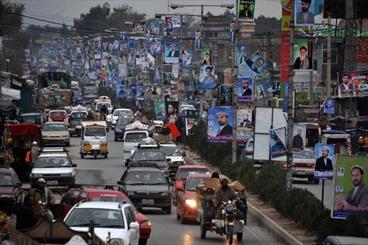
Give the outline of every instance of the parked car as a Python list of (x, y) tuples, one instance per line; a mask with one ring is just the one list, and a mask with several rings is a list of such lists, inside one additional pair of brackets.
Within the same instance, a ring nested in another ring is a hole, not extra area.
[(180, 191), (177, 197), (177, 220), (180, 220), (182, 224), (188, 221), (198, 221), (199, 213), (199, 207), (200, 203), (198, 199), (197, 201), (196, 187), (204, 183), (204, 180), (211, 177), (209, 174), (192, 174), (187, 177), (182, 189), (180, 186), (179, 189)]
[(93, 221), (95, 225), (94, 230), (95, 234), (103, 241), (110, 244), (123, 244), (138, 245), (139, 239), (139, 224), (136, 222), (132, 205), (127, 203), (109, 202), (80, 202), (71, 209), (64, 220), (65, 224), (75, 231), (85, 232), (89, 231), (90, 222)]
[(30, 182), (32, 187), (36, 185), (36, 183), (39, 178), (43, 178), (47, 181), (47, 185), (52, 186), (73, 186), (75, 182), (76, 176), (76, 169), (75, 171), (76, 164), (73, 164), (70, 158), (66, 152), (46, 152), (40, 154), (33, 166), (30, 176)]
[(68, 130), (67, 125), (62, 122), (46, 122), (43, 126), (42, 130), (41, 131), (42, 141), (42, 145), (45, 146), (70, 146), (70, 134)]
[(131, 167), (125, 171), (121, 178), (118, 182), (119, 190), (127, 194), (131, 200), (137, 208), (152, 207), (162, 208), (167, 214), (171, 214), (172, 194), (171, 196), (172, 191), (168, 180), (158, 168), (150, 167)]
[(174, 142), (162, 142), (159, 147), (160, 151), (164, 153), (166, 156), (166, 158), (169, 162), (169, 170), (170, 178), (175, 181), (175, 177), (178, 167), (185, 164), (185, 159), (186, 153), (181, 150)]
[(183, 166), (179, 166), (175, 177), (174, 192), (173, 194), (174, 204), (176, 204), (176, 199), (179, 192), (184, 189), (184, 186), (183, 185), (187, 177), (191, 174), (208, 174), (210, 173), (208, 168), (206, 166), (200, 165), (181, 165)]
[(125, 131), (125, 126), (130, 123), (131, 123), (134, 118), (130, 116), (120, 116), (117, 120), (116, 124), (114, 128), (114, 141), (123, 140), (124, 135)]
[(146, 216), (141, 213), (135, 208), (133, 204), (130, 200), (127, 195), (119, 191), (105, 188), (73, 188), (68, 190), (62, 198), (61, 202), (64, 206), (65, 216), (73, 206), (79, 202), (83, 200), (88, 201), (93, 201), (116, 202), (125, 202), (131, 204), (134, 208), (134, 215), (136, 220), (139, 224), (139, 231), (140, 237), (139, 244), (142, 245), (146, 244), (150, 236), (152, 227), (151, 228), (151, 223)]
[(16, 204), (18, 195), (22, 192), (22, 185), (17, 175), (13, 169), (11, 168), (0, 167), (0, 209), (5, 212), (9, 214), (15, 211), (14, 208)]
[(318, 184), (319, 183), (319, 179), (314, 177), (315, 167), (315, 159), (314, 152), (311, 150), (307, 149), (303, 151), (297, 151), (293, 152), (292, 172), (292, 176), (294, 177), (303, 178), (308, 178), (308, 181)]

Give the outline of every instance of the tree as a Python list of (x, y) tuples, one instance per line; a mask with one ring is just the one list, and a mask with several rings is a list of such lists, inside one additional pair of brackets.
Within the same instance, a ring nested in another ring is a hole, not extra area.
[(125, 23), (127, 21), (134, 22), (132, 23), (143, 22), (145, 19), (145, 14), (140, 14), (133, 10), (133, 8), (127, 5), (122, 5), (121, 7), (115, 8), (114, 8), (112, 13), (111, 14), (108, 19), (109, 26), (115, 28), (119, 30), (126, 31), (127, 27)]

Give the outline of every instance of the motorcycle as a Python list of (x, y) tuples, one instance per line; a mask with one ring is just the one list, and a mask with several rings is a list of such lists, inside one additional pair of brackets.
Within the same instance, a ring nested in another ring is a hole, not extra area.
[(222, 202), (219, 207), (217, 212), (214, 218), (208, 217), (204, 217), (202, 212), (200, 219), (201, 240), (206, 238), (206, 232), (209, 231), (215, 232), (221, 235), (226, 235), (226, 238), (229, 244), (233, 244), (233, 237), (236, 233), (238, 242), (242, 241), (243, 237), (243, 229), (245, 224), (242, 218), (243, 216), (240, 211), (237, 204), (237, 200), (233, 200), (235, 201)]

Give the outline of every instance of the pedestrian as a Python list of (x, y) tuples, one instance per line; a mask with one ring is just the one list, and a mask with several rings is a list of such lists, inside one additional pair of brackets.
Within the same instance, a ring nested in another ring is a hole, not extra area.
[(37, 141), (33, 141), (32, 143), (31, 154), (32, 167), (38, 157), (40, 153), (40, 146), (39, 148), (38, 143)]

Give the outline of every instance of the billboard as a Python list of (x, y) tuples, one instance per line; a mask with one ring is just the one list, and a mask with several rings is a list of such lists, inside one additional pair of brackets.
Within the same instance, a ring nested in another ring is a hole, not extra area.
[(368, 157), (358, 156), (336, 155), (336, 166), (334, 170), (334, 191), (333, 206), (331, 209), (331, 217), (337, 219), (346, 219), (352, 212), (361, 212), (368, 209), (368, 189), (367, 185), (368, 177), (366, 173), (368, 169)]
[(329, 144), (319, 143), (315, 145), (314, 149), (316, 161), (315, 164), (315, 170), (314, 174), (315, 178), (322, 179), (333, 179), (333, 175), (334, 175), (333, 171), (335, 162), (335, 154), (334, 149), (335, 145), (331, 144)]
[(304, 150), (306, 143), (306, 125), (304, 124), (298, 123), (294, 123), (293, 127), (293, 131), (292, 146), (293, 151), (300, 151)]
[(180, 50), (181, 44), (178, 42), (166, 42), (165, 45), (165, 53), (164, 62), (167, 64), (175, 64), (179, 63)]
[(302, 70), (313, 69), (313, 63), (311, 45), (310, 46), (307, 39), (296, 39), (294, 40), (293, 49), (293, 53), (294, 69), (300, 69)]
[(232, 108), (223, 107), (221, 108), (212, 108), (208, 110), (208, 127), (207, 131), (208, 139), (209, 142), (216, 142), (225, 143), (232, 139), (233, 133), (233, 124), (234, 112)]
[(353, 97), (367, 96), (368, 94), (368, 72), (351, 72), (353, 73), (349, 73), (343, 74), (338, 87), (338, 93), (339, 97)]
[(262, 56), (259, 51), (255, 51), (245, 62), (238, 64), (238, 77), (252, 77), (252, 78), (258, 75), (267, 69), (267, 64), (266, 62)]
[(239, 21), (253, 21), (254, 17), (255, 9), (255, 0), (239, 0), (239, 4), (238, 15)]
[(295, 0), (294, 3), (294, 22), (295, 26), (306, 26), (313, 25), (314, 23), (315, 10), (314, 5), (314, 1), (310, 0)]
[(245, 102), (254, 100), (253, 99), (253, 79), (248, 77), (243, 77), (245, 78), (238, 78), (237, 81), (237, 100), (240, 101)]
[(199, 81), (199, 89), (213, 89), (215, 86), (215, 67), (211, 65), (202, 65), (201, 67)]

